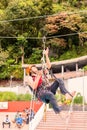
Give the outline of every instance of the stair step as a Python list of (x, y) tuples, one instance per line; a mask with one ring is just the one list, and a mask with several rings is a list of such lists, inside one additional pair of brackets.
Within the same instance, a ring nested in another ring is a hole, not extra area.
[[(64, 120), (65, 119), (61, 119), (59, 115), (54, 113), (53, 111), (47, 111), (46, 114), (46, 121), (43, 119), (45, 118), (43, 118), (37, 127), (36, 130), (87, 130), (87, 111), (82, 112), (84, 111), (75, 111), (71, 114), (69, 118)], [(67, 111), (64, 112), (67, 113)]]

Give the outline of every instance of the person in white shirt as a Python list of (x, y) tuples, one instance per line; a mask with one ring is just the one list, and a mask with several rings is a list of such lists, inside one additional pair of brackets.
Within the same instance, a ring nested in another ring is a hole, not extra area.
[(10, 129), (11, 123), (9, 119), (9, 116), (7, 114), (3, 122), (2, 123), (3, 129), (5, 124), (6, 126), (8, 123)]

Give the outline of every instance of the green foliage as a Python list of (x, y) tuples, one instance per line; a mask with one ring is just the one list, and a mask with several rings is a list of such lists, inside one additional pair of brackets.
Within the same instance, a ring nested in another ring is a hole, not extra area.
[(45, 0), (41, 1), (43, 0), (37, 0), (39, 1), (34, 1), (35, 6), (38, 7), (38, 11), (39, 11), (41, 15), (48, 15), (53, 13), (53, 8), (52, 10), (53, 6), (53, 1), (51, 0)]
[(74, 103), (77, 104), (82, 104), (83, 100), (83, 95), (82, 97), (80, 93), (78, 93), (74, 100)]
[(15, 63), (15, 59), (8, 59), (7, 62), (8, 65), (14, 64)]
[(13, 101), (17, 100), (17, 95), (13, 92), (0, 92), (0, 98), (1, 96), (0, 101)]
[(5, 52), (1, 47), (0, 50), (0, 66), (5, 65), (8, 57), (9, 57), (8, 51), (6, 50)]
[(10, 78), (12, 75), (14, 79), (23, 79), (23, 70), (21, 66), (19, 65), (14, 65), (12, 66), (3, 66), (1, 69), (0, 75), (0, 79), (10, 79)]
[(20, 94), (17, 96), (17, 100), (20, 101), (27, 101), (31, 100), (31, 95), (27, 94)]
[(18, 101), (22, 101), (24, 99), (24, 95), (23, 94), (19, 94), (17, 97)]
[(63, 5), (58, 4), (54, 3), (53, 6), (54, 12), (58, 12), (63, 11), (64, 7), (63, 9)]
[(14, 66), (13, 69), (10, 74), (16, 79), (23, 79), (23, 68), (22, 70), (21, 66)]
[(33, 48), (33, 52), (31, 56), (28, 60), (28, 63), (41, 63), (42, 52), (43, 51), (38, 48)]
[(78, 57), (83, 56), (87, 54), (87, 45), (83, 45), (85, 46), (79, 46), (77, 49), (77, 55), (80, 56)]
[(31, 100), (31, 95), (29, 94), (21, 94), (17, 95), (16, 93), (12, 92), (0, 92), (0, 101), (27, 101)]
[(60, 56), (59, 60), (64, 60), (71, 59), (71, 57), (74, 58), (78, 57), (76, 50), (70, 50)]
[(86, 71), (87, 71), (87, 65), (82, 68)]
[[(86, 0), (61, 0), (56, 1), (52, 0), (0, 0), (0, 74), (0, 79), (4, 79), (9, 78), (12, 74), (17, 80), (18, 78), (22, 79), (23, 73), (22, 69), (18, 67), (13, 67), (13, 65), (19, 65), (24, 63), (41, 63), (42, 52), (40, 51), (43, 49), (42, 42), (40, 39), (45, 35), (47, 36), (46, 44), (50, 46), (51, 44), (51, 49), (52, 53), (51, 58), (50, 56), (51, 61), (56, 61), (65, 59), (69, 59), (81, 56), (87, 54), (87, 45), (86, 41), (87, 37), (87, 33), (85, 33), (79, 34), (80, 31), (81, 32), (87, 31), (87, 15), (86, 11), (81, 13), (79, 12), (82, 11), (87, 10), (86, 4)], [(71, 34), (72, 33), (79, 33), (77, 35), (69, 36), (71, 35), (65, 36), (62, 35)], [(48, 17), (48, 15), (54, 14), (52, 13), (55, 13), (54, 17)], [(1, 37), (5, 37), (3, 36), (10, 37), (8, 38), (1, 38)], [(69, 12), (73, 12), (68, 15)], [(11, 37), (15, 37), (14, 38), (10, 38)], [(8, 20), (8, 22), (5, 21)], [(47, 17), (42, 17), (45, 16)], [(20, 19), (23, 18), (25, 19)], [(53, 37), (55, 36), (56, 38)]]

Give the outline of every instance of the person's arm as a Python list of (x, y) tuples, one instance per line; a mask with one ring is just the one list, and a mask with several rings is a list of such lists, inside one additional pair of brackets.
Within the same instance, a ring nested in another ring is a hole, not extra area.
[(44, 50), (43, 54), (44, 52), (46, 59), (46, 64), (48, 69), (52, 68), (51, 67), (51, 65), (50, 60), (48, 55), (49, 51), (49, 48), (45, 49), (47, 50)]
[(38, 73), (35, 79), (35, 80), (34, 82), (31, 76), (26, 77), (25, 82), (26, 83), (34, 90), (35, 89), (38, 87), (38, 83), (41, 77), (40, 73), (39, 75)]
[(38, 74), (36, 78), (35, 77), (35, 81), (33, 81), (33, 89), (37, 89), (39, 81), (41, 77), (42, 76)]

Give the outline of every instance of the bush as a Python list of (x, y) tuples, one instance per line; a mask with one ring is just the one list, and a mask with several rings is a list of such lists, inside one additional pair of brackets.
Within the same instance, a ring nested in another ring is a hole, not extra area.
[(14, 78), (15, 79), (23, 79), (23, 70), (21, 66), (22, 65), (14, 65), (12, 66), (4, 66), (0, 68), (1, 69), (0, 78), (1, 79), (10, 79), (11, 74)]
[(29, 94), (21, 94), (17, 95), (17, 100), (20, 101), (27, 101), (31, 100), (31, 95)]
[(86, 71), (87, 71), (87, 65), (82, 68)]
[(16, 93), (12, 92), (1, 92), (0, 95), (2, 95), (0, 99), (0, 101), (16, 101), (17, 100), (17, 96)]
[(74, 100), (74, 103), (77, 104), (82, 104), (83, 102), (83, 95), (82, 97), (80, 93), (79, 92)]
[(0, 92), (0, 101), (27, 101), (31, 100), (31, 95), (29, 94), (21, 94), (17, 95), (16, 93), (12, 92)]
[(24, 97), (24, 101), (28, 101), (31, 100), (31, 95), (29, 94), (25, 94)]

